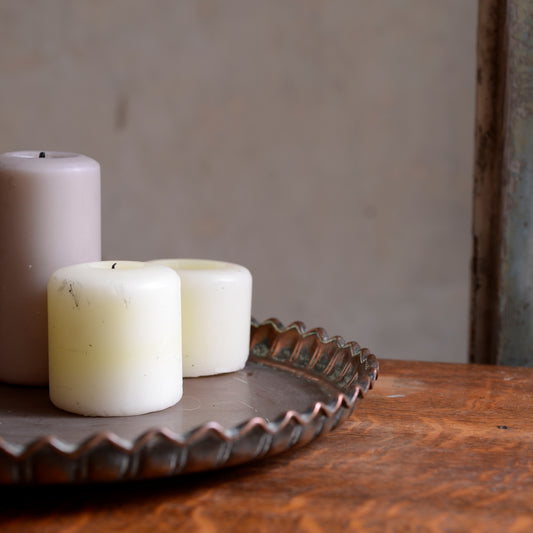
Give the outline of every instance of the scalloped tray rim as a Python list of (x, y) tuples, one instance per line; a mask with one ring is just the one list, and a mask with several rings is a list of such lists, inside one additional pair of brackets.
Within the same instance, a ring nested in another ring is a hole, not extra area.
[[(355, 341), (347, 342), (340, 336), (329, 337), (323, 328), (314, 328), (307, 330), (302, 322), (297, 321), (285, 326), (276, 318), (271, 318), (261, 322), (252, 319), (251, 349), (249, 360), (271, 367), (296, 369), (304, 374), (306, 378), (329, 384), (338, 393), (335, 401), (328, 405), (318, 400), (311, 409), (301, 413), (290, 409), (271, 422), (260, 416), (253, 417), (234, 427), (226, 428), (215, 421), (209, 421), (181, 435), (165, 427), (149, 429), (132, 440), (124, 439), (111, 432), (99, 432), (76, 444), (67, 443), (53, 435), (42, 436), (24, 445), (11, 443), (0, 436), (0, 457), (11, 461), (15, 464), (31, 461), (44, 450), (49, 451), (65, 459), (77, 461), (101, 446), (109, 446), (130, 456), (140, 453), (156, 440), (163, 440), (180, 450), (189, 450), (209, 436), (213, 436), (226, 445), (231, 445), (243, 440), (255, 429), (259, 429), (265, 434), (273, 438), (291, 425), (304, 428), (323, 415), (328, 419), (339, 417), (332, 429), (352, 412), (357, 402), (372, 387), (379, 374), (379, 364), (375, 356), (366, 348), (362, 348)], [(300, 343), (313, 336), (322, 347), (334, 347), (339, 353), (348, 351), (352, 358), (358, 358), (365, 374), (342, 386), (329, 380), (322, 373), (312, 374), (308, 368), (292, 366), (289, 362), (276, 360), (276, 347), (291, 330), (296, 330)], [(271, 328), (277, 333), (277, 342), (266, 356), (253, 355), (254, 337), (260, 330)], [(270, 455), (268, 451), (251, 459)], [(288, 449), (298, 444), (289, 442)], [(211, 468), (225, 466), (222, 464), (215, 464)], [(95, 481), (90, 479), (81, 479), (82, 482)], [(319, 436), (320, 432), (306, 442)], [(1, 478), (0, 484), (6, 484)]]

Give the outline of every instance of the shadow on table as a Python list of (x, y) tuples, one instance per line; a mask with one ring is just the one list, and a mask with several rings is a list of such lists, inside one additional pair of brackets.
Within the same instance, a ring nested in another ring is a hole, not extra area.
[(273, 458), (260, 460), (248, 464), (210, 471), (157, 479), (126, 482), (58, 485), (18, 486), (0, 486), (0, 522), (19, 517), (38, 517), (54, 513), (69, 514), (83, 512), (111, 511), (118, 508), (146, 508), (148, 512), (166, 499), (179, 500), (185, 497), (189, 499), (198, 491), (204, 492), (211, 489), (224, 486), (228, 482), (232, 482), (232, 487), (244, 485), (243, 490), (253, 490), (253, 486), (245, 487), (248, 483), (257, 484), (257, 476), (265, 472), (271, 473), (273, 468), (281, 468), (290, 460), (286, 457), (298, 454), (299, 449)]

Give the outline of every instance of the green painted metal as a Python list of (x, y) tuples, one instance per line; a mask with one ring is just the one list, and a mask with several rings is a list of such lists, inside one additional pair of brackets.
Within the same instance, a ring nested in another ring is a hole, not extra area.
[(499, 311), (501, 331), (499, 341), (497, 363), (533, 367), (533, 1), (514, 1), (507, 4), (508, 43), (505, 118), (505, 140), (503, 156), (502, 181), (503, 190), (502, 201), (502, 232)]

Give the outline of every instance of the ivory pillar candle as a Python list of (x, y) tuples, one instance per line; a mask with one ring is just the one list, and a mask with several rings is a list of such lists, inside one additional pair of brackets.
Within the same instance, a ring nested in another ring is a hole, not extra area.
[(248, 269), (236, 264), (218, 261), (189, 259), (164, 259), (151, 262), (172, 267), (181, 277), (183, 353), (183, 377), (192, 377), (230, 372), (241, 369), (245, 366), (249, 353), (252, 293), (252, 276)]
[(6, 153), (0, 156), (0, 381), (18, 384), (43, 385), (48, 382), (46, 292), (48, 279), (55, 270), (64, 265), (101, 260), (100, 197), (100, 164), (89, 157), (71, 153), (26, 151)]
[(70, 266), (59, 269), (51, 276), (48, 286), (49, 358), (50, 399), (58, 407), (71, 412), (91, 416), (127, 416), (162, 410), (178, 402), (182, 394), (180, 280), (176, 272), (161, 265), (131, 261), (105, 261)]

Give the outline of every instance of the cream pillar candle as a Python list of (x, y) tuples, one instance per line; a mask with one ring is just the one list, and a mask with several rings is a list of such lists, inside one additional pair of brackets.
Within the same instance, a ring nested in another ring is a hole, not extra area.
[(0, 381), (18, 384), (43, 385), (48, 382), (46, 292), (47, 280), (55, 270), (65, 265), (101, 259), (100, 201), (100, 167), (97, 161), (85, 156), (68, 152), (7, 152), (0, 157)]
[(230, 372), (241, 369), (245, 366), (249, 353), (251, 318), (252, 286), (252, 277), (248, 269), (242, 266), (220, 261), (188, 259), (164, 259), (151, 262), (171, 266), (181, 277), (182, 299), (183, 371), (184, 377), (192, 377)]
[(164, 409), (178, 402), (182, 394), (180, 279), (174, 271), (161, 265), (131, 261), (106, 261), (69, 266), (60, 269), (51, 276), (48, 286), (49, 350), (50, 399), (58, 407), (71, 412), (91, 416), (120, 416), (141, 414)]

